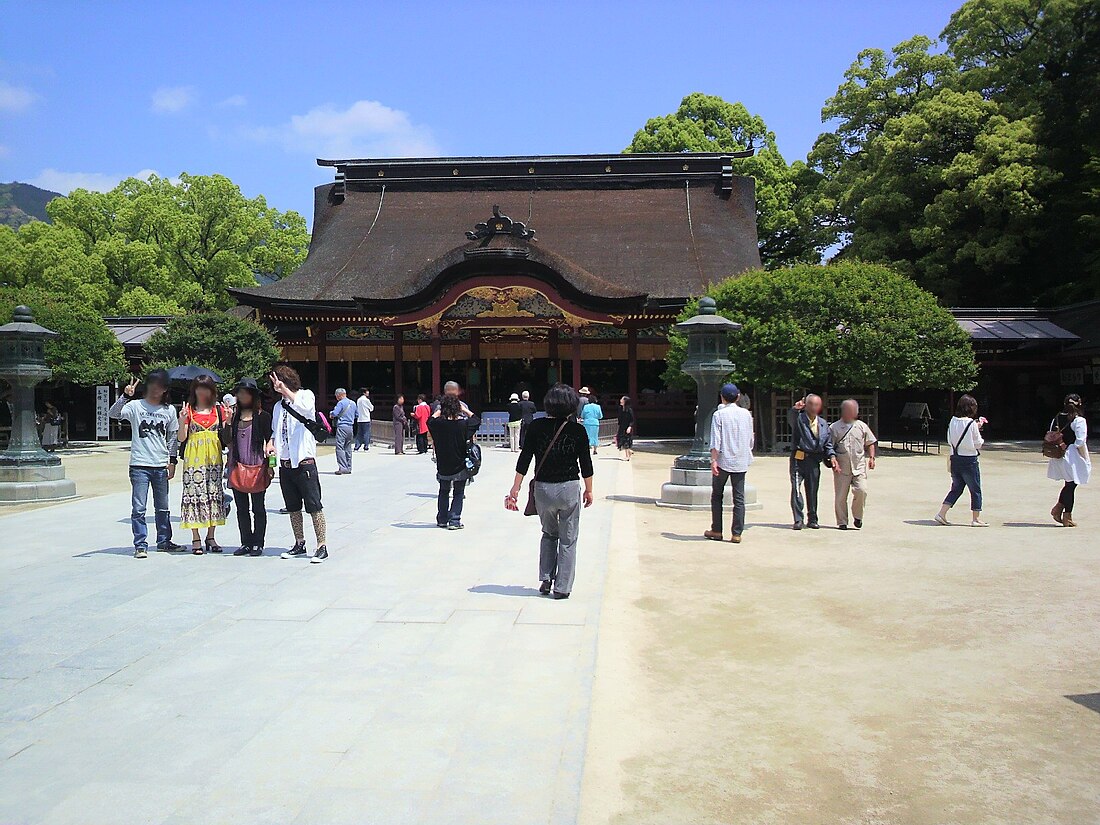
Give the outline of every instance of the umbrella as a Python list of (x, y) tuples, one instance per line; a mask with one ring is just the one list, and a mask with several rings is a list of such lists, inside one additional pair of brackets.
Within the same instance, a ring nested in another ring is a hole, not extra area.
[(210, 375), (216, 383), (222, 383), (222, 378), (215, 372), (209, 369), (192, 365), (176, 366), (168, 370), (169, 379), (175, 382), (188, 382), (202, 375)]

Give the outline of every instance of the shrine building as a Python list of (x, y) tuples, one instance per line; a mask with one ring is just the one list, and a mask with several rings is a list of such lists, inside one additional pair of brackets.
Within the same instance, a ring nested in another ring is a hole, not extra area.
[(317, 161), (334, 170), (334, 181), (316, 188), (313, 233), (307, 260), (290, 277), (261, 287), (231, 290), (238, 301), (274, 331), (286, 357), (323, 399), (337, 387), (369, 387), (377, 403), (439, 392), (444, 381), (459, 380), (474, 409), (503, 409), (511, 393), (528, 389), (537, 403), (553, 380), (590, 387), (610, 410), (621, 394), (633, 397), (640, 420), (682, 420), (695, 399), (663, 389), (669, 327), (687, 300), (712, 284), (759, 265), (753, 179), (732, 174), (732, 155), (699, 153)]

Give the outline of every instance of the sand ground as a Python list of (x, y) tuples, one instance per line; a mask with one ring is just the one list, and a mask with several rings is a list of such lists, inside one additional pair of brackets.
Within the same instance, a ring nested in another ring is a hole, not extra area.
[[(865, 529), (791, 532), (785, 459), (759, 458), (750, 474), (765, 509), (751, 514), (742, 546), (702, 540), (707, 514), (660, 510), (646, 502), (667, 478), (670, 454), (640, 453), (617, 491), (624, 502), (614, 517), (579, 822), (648, 823), (1090, 823), (1100, 821), (1100, 697), (1070, 699), (1100, 691), (1100, 544), (1096, 539), (1100, 502), (1095, 485), (1079, 490), (1074, 531), (1054, 524), (1048, 513), (1060, 485), (1048, 479), (1036, 447), (985, 451), (982, 461), (989, 530), (934, 526), (930, 520), (948, 487), (943, 456), (885, 456), (874, 473)], [(823, 480), (823, 525), (833, 525), (831, 479)]]

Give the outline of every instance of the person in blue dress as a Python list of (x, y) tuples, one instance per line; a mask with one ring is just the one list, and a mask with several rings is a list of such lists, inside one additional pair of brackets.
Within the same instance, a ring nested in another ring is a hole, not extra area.
[(584, 425), (593, 454), (597, 454), (598, 450), (599, 423), (603, 416), (602, 409), (595, 395), (588, 393), (588, 399), (581, 409), (581, 423)]

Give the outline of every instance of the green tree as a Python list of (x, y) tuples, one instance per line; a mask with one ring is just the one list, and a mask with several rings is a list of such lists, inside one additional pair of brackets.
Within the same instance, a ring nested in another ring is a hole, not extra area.
[(812, 236), (813, 223), (794, 206), (800, 199), (800, 188), (808, 183), (805, 164), (798, 162), (789, 167), (778, 150), (774, 133), (768, 130), (762, 118), (751, 114), (743, 104), (728, 102), (717, 96), (693, 93), (684, 98), (675, 113), (649, 119), (635, 135), (625, 153), (717, 152), (737, 152), (750, 149), (756, 150), (752, 157), (733, 160), (734, 172), (755, 178), (756, 184), (757, 225), (761, 258), (765, 267), (783, 266), (797, 261), (818, 260), (817, 243)]
[(296, 213), (271, 209), (262, 197), (246, 199), (235, 184), (221, 175), (195, 176), (184, 173), (178, 183), (151, 175), (148, 180), (128, 179), (106, 194), (77, 190), (46, 205), (53, 223), (31, 222), (14, 233), (0, 228), (0, 269), (11, 284), (77, 296), (103, 314), (170, 314), (226, 308), (234, 304), (226, 289), (257, 284), (257, 276), (280, 278), (292, 272), (304, 259), (310, 238), (303, 218)]
[[(949, 311), (939, 306), (934, 296), (905, 277), (884, 266), (846, 260), (828, 266), (803, 264), (780, 270), (757, 270), (716, 284), (707, 294), (715, 299), (719, 313), (744, 326), (731, 336), (730, 359), (736, 364), (735, 379), (771, 389), (827, 388), (875, 388), (885, 390), (911, 388), (970, 389), (975, 383), (977, 372), (969, 339)], [(665, 380), (683, 385), (681, 367), (686, 351), (686, 340), (673, 330)], [(698, 302), (691, 302), (680, 318), (695, 314)]]
[(254, 321), (219, 312), (211, 312), (184, 316), (172, 319), (165, 328), (150, 337), (144, 347), (145, 355), (153, 365), (167, 367), (192, 364), (213, 370), (226, 382), (232, 382), (242, 377), (263, 378), (282, 356), (271, 331)]
[(113, 382), (125, 374), (126, 366), (123, 347), (98, 314), (79, 301), (39, 290), (15, 289), (6, 286), (0, 289), (0, 323), (10, 323), (15, 306), (24, 304), (30, 307), (37, 323), (58, 333), (58, 337), (47, 343), (45, 348), (46, 360), (53, 370), (53, 381), (68, 381), (82, 385), (90, 385)]

